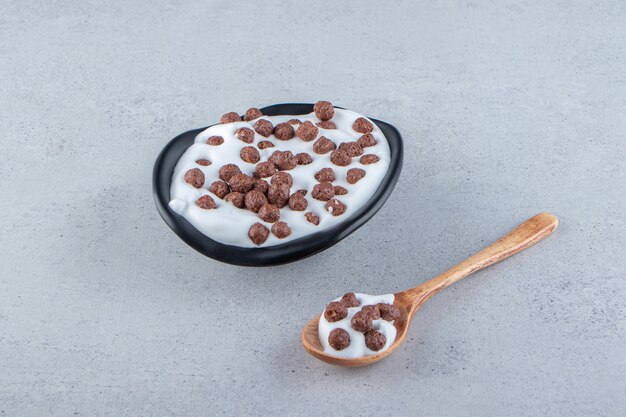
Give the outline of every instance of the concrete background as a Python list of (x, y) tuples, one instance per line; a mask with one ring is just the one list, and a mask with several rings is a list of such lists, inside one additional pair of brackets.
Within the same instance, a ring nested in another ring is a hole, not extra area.
[[(474, 1), (314, 2), (154, 1), (120, 2), (0, 1), (0, 188), (0, 416), (294, 415), (559, 416), (626, 416), (626, 196), (626, 5), (624, 1)], [(287, 101), (312, 101), (321, 98), (397, 125), (405, 137), (406, 159), (399, 185), (383, 210), (361, 230), (331, 249), (299, 263), (270, 269), (247, 269), (223, 265), (194, 253), (167, 228), (156, 212), (151, 193), (151, 166), (161, 148), (178, 132), (215, 122), (223, 112)], [(299, 328), (333, 297), (351, 289), (380, 294), (413, 286), (447, 269), (532, 215), (546, 209), (560, 215), (561, 228), (546, 241), (439, 294), (420, 311), (405, 346), (384, 362), (366, 369), (337, 369), (307, 356), (299, 344)]]

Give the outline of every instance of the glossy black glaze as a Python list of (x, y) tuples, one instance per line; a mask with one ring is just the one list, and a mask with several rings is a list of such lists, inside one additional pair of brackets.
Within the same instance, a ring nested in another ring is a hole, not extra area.
[[(153, 175), (153, 192), (157, 208), (161, 216), (171, 229), (184, 241), (200, 253), (219, 261), (235, 265), (248, 266), (269, 266), (283, 264), (299, 260), (322, 251), (339, 242), (364, 224), (382, 207), (394, 188), (402, 168), (403, 148), (401, 136), (394, 126), (371, 118), (387, 137), (391, 153), (391, 160), (389, 169), (371, 200), (350, 217), (334, 227), (276, 246), (257, 248), (243, 248), (219, 243), (204, 235), (184, 218), (171, 210), (168, 204), (170, 200), (170, 185), (173, 171), (180, 157), (193, 142), (196, 135), (207, 128), (206, 127), (185, 132), (172, 139), (160, 153), (155, 163)], [(300, 115), (312, 112), (313, 104), (289, 103), (269, 106), (261, 109), (262, 113), (269, 116), (280, 115)]]

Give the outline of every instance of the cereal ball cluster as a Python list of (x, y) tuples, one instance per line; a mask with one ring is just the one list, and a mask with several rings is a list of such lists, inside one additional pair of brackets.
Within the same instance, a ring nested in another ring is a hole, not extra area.
[(297, 129), (296, 134), (300, 139), (307, 142), (312, 140), (318, 135), (319, 129), (309, 121), (306, 121), (300, 125)]
[(346, 212), (347, 207), (345, 204), (338, 200), (333, 198), (333, 199), (328, 200), (324, 207), (329, 212), (334, 216), (339, 216)]
[(279, 238), (284, 238), (290, 235), (291, 231), (291, 229), (287, 223), (282, 221), (275, 222), (272, 226), (271, 230), (273, 234)]
[(185, 182), (196, 188), (201, 188), (204, 184), (205, 180), (205, 176), (202, 170), (198, 168), (193, 168), (186, 172), (184, 176)]
[(339, 166), (343, 167), (348, 166), (352, 162), (352, 158), (344, 151), (340, 149), (337, 149), (332, 151), (330, 157), (331, 162), (336, 165)]
[(303, 211), (307, 209), (308, 203), (303, 193), (299, 191), (297, 191), (291, 195), (288, 202), (289, 208), (295, 211)]
[(258, 118), (264, 115), (262, 113), (258, 108), (254, 108), (249, 108), (246, 112), (244, 116), (244, 121), (250, 121)]
[(239, 173), (232, 176), (227, 182), (231, 190), (234, 191), (244, 193), (251, 191), (252, 187), (255, 182), (255, 179), (243, 173)]
[(342, 350), (346, 348), (350, 345), (350, 335), (346, 330), (339, 328), (332, 330), (329, 334), (328, 338), (330, 346), (337, 350)]
[(271, 141), (263, 140), (258, 143), (257, 146), (260, 149), (266, 149), (272, 147), (274, 147), (274, 145)]
[(206, 142), (209, 145), (214, 146), (218, 146), (223, 144), (224, 142), (224, 138), (221, 136), (212, 136), (208, 138)]
[(223, 199), (230, 191), (228, 184), (224, 181), (218, 180), (219, 181), (214, 181), (210, 186), (209, 190), (218, 197)]
[(347, 171), (347, 182), (350, 184), (354, 184), (364, 177), (366, 173), (363, 169), (357, 168), (352, 168)]
[(235, 132), (235, 136), (242, 141), (249, 144), (253, 142), (255, 134), (253, 130), (249, 128), (243, 127), (238, 129)]
[(220, 120), (220, 124), (225, 124), (230, 123), (237, 122), (241, 121), (241, 118), (239, 114), (235, 112), (228, 112), (221, 116)]
[[(235, 163), (224, 164), (217, 170), (219, 178), (207, 179), (200, 168), (210, 166), (214, 163), (208, 159), (199, 159), (195, 161), (197, 167), (188, 170), (184, 175), (184, 181), (194, 188), (208, 190), (212, 195), (202, 195), (196, 202), (197, 206), (206, 211), (220, 207), (219, 199), (243, 210), (248, 210), (258, 216), (260, 221), (252, 225), (248, 232), (249, 239), (257, 245), (264, 243), (271, 233), (281, 240), (292, 233), (290, 225), (281, 220), (281, 210), (290, 210), (300, 213), (307, 222), (316, 226), (320, 224), (320, 216), (310, 209), (310, 198), (323, 202), (324, 209), (335, 217), (346, 213), (347, 205), (336, 198), (349, 193), (349, 189), (332, 183), (338, 180), (344, 180), (349, 184), (355, 184), (365, 176), (366, 170), (357, 167), (348, 169), (345, 178), (332, 168), (358, 165), (363, 166), (377, 163), (380, 159), (376, 154), (364, 152), (366, 148), (376, 145), (376, 140), (372, 134), (374, 126), (369, 120), (361, 117), (353, 121), (352, 129), (362, 135), (357, 140), (337, 143), (320, 133), (338, 128), (332, 120), (335, 114), (335, 107), (329, 101), (319, 101), (314, 104), (314, 113), (318, 120), (314, 123), (295, 118), (275, 125), (263, 115), (260, 109), (253, 107), (246, 110), (243, 116), (236, 112), (225, 113), (220, 119), (220, 124), (233, 124), (233, 134), (241, 143), (239, 154), (243, 169)], [(312, 163), (323, 154), (330, 166), (318, 170), (314, 175), (315, 182), (307, 194), (307, 190), (294, 190), (294, 180), (289, 171)], [(291, 140), (310, 142), (311, 151), (294, 154), (288, 150), (263, 151), (272, 148), (281, 141)], [(353, 293), (349, 293), (337, 305), (327, 310), (339, 317), (342, 313), (341, 307), (355, 307), (359, 305)], [(206, 141), (206, 145), (218, 147), (226, 141), (223, 136), (210, 136)], [(337, 333), (336, 342), (349, 344), (349, 338)], [(359, 315), (362, 323), (357, 325), (366, 326), (368, 321)]]
[(377, 141), (371, 133), (366, 133), (358, 139), (357, 143), (363, 148), (371, 147), (376, 145)]
[(289, 140), (293, 138), (295, 134), (294, 128), (293, 128), (291, 124), (287, 123), (278, 123), (274, 129), (274, 135), (277, 139), (284, 140)]
[(244, 207), (244, 200), (245, 198), (243, 193), (234, 191), (225, 195), (223, 199), (228, 202), (234, 205), (235, 207), (242, 208)]
[(273, 125), (269, 120), (263, 119), (259, 119), (254, 125), (254, 130), (259, 134), (264, 137), (269, 137), (272, 133), (274, 129)]
[(251, 146), (246, 146), (241, 149), (240, 154), (240, 158), (244, 161), (250, 163), (254, 163), (252, 164), (259, 162), (260, 158), (260, 154), (259, 152), (255, 147)]
[(313, 161), (312, 157), (308, 153), (302, 152), (304, 153), (299, 153), (295, 155), (297, 162), (298, 165), (307, 165), (312, 163)]
[[(350, 325), (354, 330), (364, 334), (366, 346), (373, 351), (378, 351), (382, 349), (386, 342), (386, 338), (382, 333), (375, 329), (373, 321), (380, 319), (391, 322), (400, 318), (400, 309), (394, 304), (390, 304), (378, 303), (380, 304), (362, 306), (360, 310), (353, 315), (350, 321)], [(348, 308), (358, 308), (360, 304), (354, 293), (350, 292), (345, 294), (340, 300), (329, 303), (324, 311), (324, 318), (329, 322), (337, 322), (346, 318), (349, 315)], [(350, 345), (350, 340), (349, 333), (343, 329), (333, 329), (328, 336), (328, 344), (336, 350), (342, 350), (346, 348)]]
[(266, 240), (269, 235), (269, 229), (264, 225), (258, 222), (253, 224), (249, 230), (248, 235), (252, 242), (258, 245), (262, 243)]
[(203, 209), (213, 209), (217, 207), (215, 201), (208, 195), (203, 195), (196, 202), (197, 206)]
[(317, 117), (322, 121), (327, 121), (331, 119), (334, 115), (334, 106), (330, 102), (326, 101), (319, 101), (314, 104), (314, 111)]
[(313, 224), (317, 226), (317, 224), (318, 226), (320, 221), (319, 216), (314, 213), (310, 212), (306, 212), (308, 213), (305, 213), (305, 217), (308, 222)]
[(231, 163), (223, 166), (219, 169), (219, 178), (224, 181), (229, 181), (231, 177), (237, 174), (240, 174), (241, 172), (240, 168), (236, 165)]
[(196, 163), (197, 164), (203, 166), (207, 166), (211, 165), (211, 162), (207, 159), (199, 159), (195, 161)]
[(259, 209), (258, 214), (261, 219), (266, 222), (270, 223), (274, 223), (278, 221), (280, 217), (280, 211), (278, 207), (272, 204), (266, 203)]
[(373, 131), (373, 124), (369, 121), (362, 117), (357, 118), (351, 127), (357, 132), (365, 134), (370, 133)]
[(329, 121), (321, 121), (315, 124), (315, 125), (321, 128), (330, 130), (331, 129), (336, 129), (336, 125), (333, 122)]
[(344, 319), (348, 314), (348, 307), (341, 301), (337, 302), (331, 302), (326, 308), (324, 312), (324, 316), (328, 322), (335, 322)]
[(268, 161), (274, 164), (278, 170), (290, 170), (295, 168), (298, 164), (298, 160), (296, 156), (290, 151), (276, 151), (269, 157)]
[(335, 143), (333, 142), (329, 139), (324, 136), (320, 136), (320, 138), (314, 143), (313, 147), (313, 151), (318, 154), (325, 154), (334, 150), (336, 147)]

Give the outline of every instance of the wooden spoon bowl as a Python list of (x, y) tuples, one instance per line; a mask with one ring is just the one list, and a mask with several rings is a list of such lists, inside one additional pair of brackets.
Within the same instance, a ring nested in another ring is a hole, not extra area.
[(388, 349), (375, 355), (356, 358), (346, 358), (334, 356), (325, 353), (319, 339), (318, 332), (318, 327), (321, 314), (307, 322), (301, 334), (302, 343), (305, 349), (308, 353), (321, 360), (330, 364), (349, 367), (365, 366), (381, 360), (389, 355), (398, 348), (406, 336), (409, 326), (411, 317), (406, 309), (397, 299), (393, 302), (400, 308), (401, 315), (399, 319), (394, 321), (397, 332), (395, 341)]
[(325, 353), (319, 339), (318, 332), (318, 326), (321, 314), (307, 322), (301, 333), (301, 341), (306, 351), (315, 357), (330, 364), (349, 367), (364, 366), (380, 361), (391, 354), (401, 345), (405, 338), (416, 311), (431, 297), (443, 289), (455, 282), (493, 264), (505, 259), (533, 245), (551, 234), (558, 226), (558, 218), (550, 213), (540, 213), (526, 221), (497, 241), (444, 273), (416, 287), (395, 294), (394, 304), (400, 309), (401, 315), (399, 319), (394, 321), (397, 332), (395, 341), (387, 350), (374, 355), (355, 358), (343, 358)]

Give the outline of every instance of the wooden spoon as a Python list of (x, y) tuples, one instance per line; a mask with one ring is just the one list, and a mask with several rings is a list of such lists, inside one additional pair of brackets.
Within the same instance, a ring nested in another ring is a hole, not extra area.
[(395, 340), (388, 350), (375, 355), (356, 358), (347, 358), (339, 357), (325, 353), (319, 340), (318, 331), (319, 315), (306, 324), (301, 334), (302, 343), (306, 351), (317, 358), (330, 364), (341, 366), (365, 366), (383, 359), (395, 351), (405, 339), (411, 321), (415, 313), (429, 298), (450, 285), (471, 274), (507, 258), (533, 245), (551, 234), (558, 226), (558, 218), (550, 213), (540, 213), (526, 221), (497, 241), (444, 273), (416, 287), (396, 293), (394, 303), (400, 308), (401, 317), (393, 323), (397, 330), (397, 335)]

